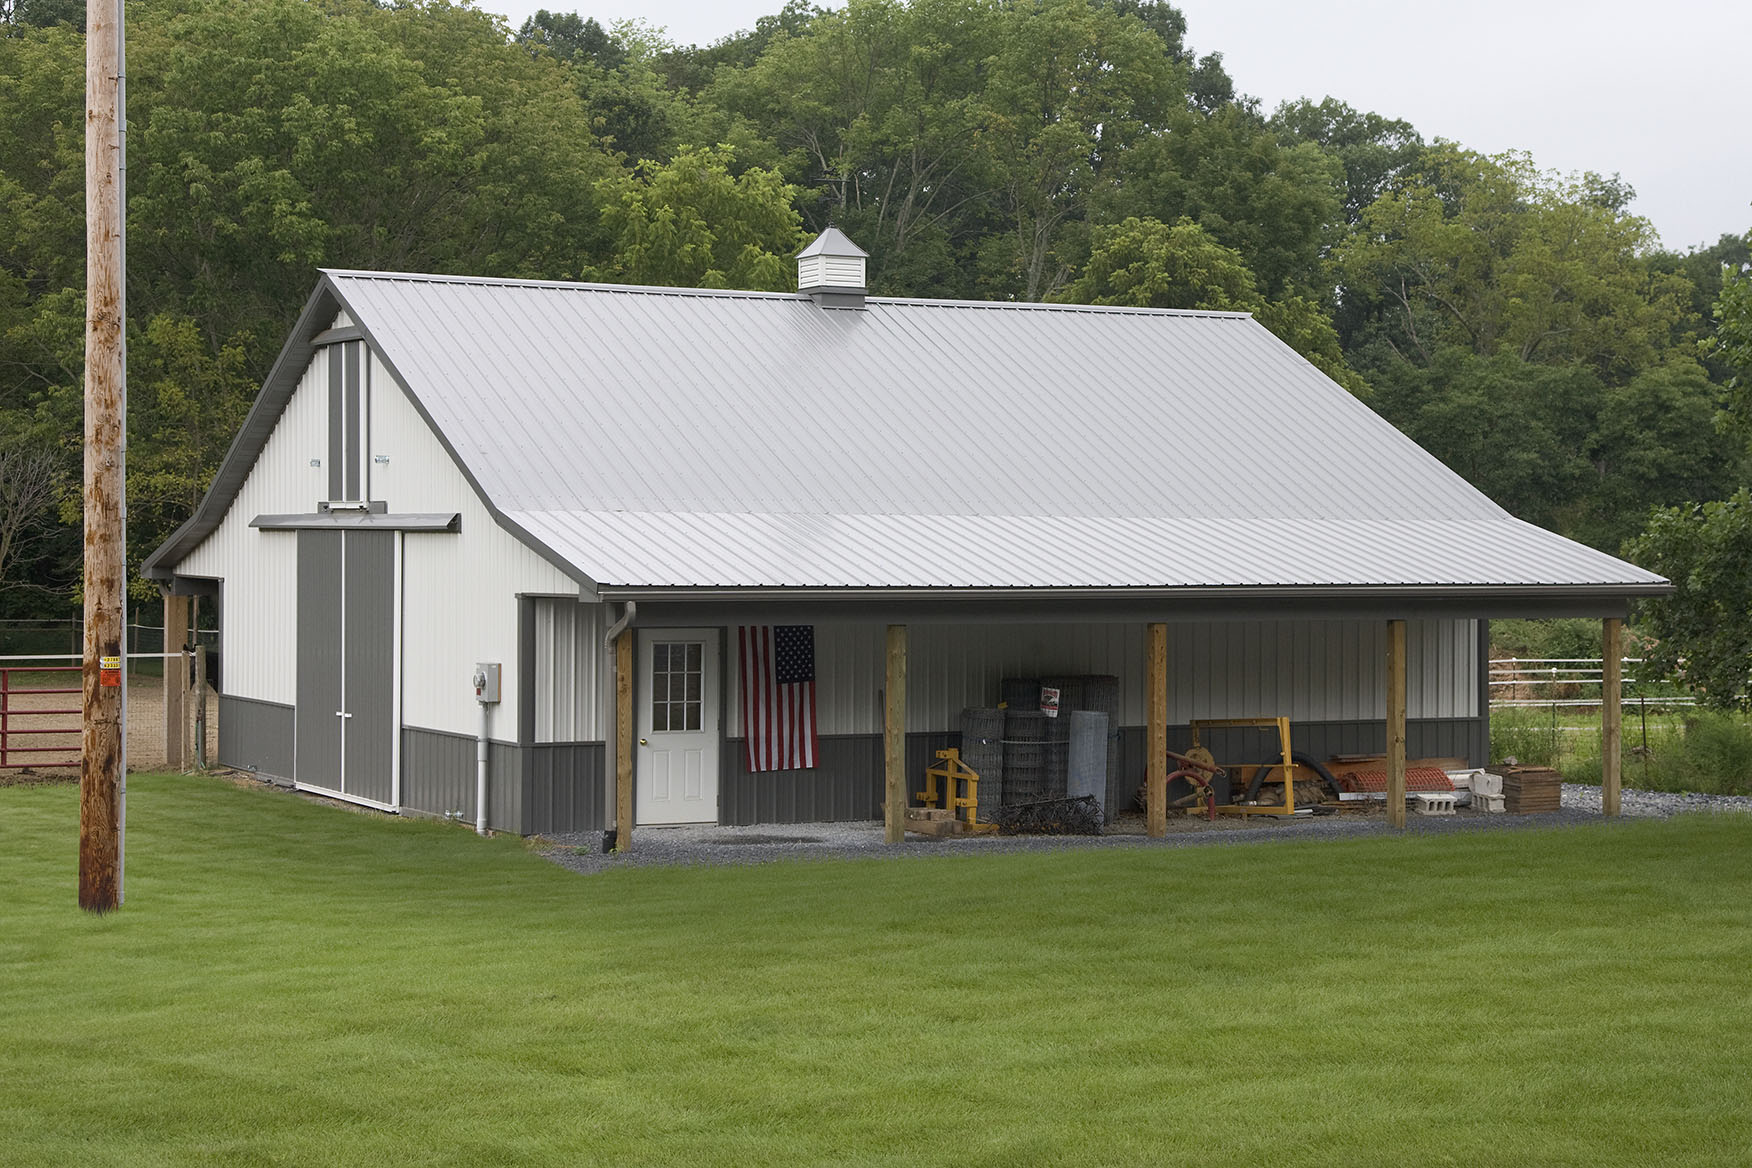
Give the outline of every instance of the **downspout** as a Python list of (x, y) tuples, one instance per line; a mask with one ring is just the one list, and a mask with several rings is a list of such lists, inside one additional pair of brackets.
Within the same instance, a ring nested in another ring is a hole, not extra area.
[(616, 640), (633, 624), (637, 614), (637, 602), (629, 600), (624, 605), (620, 617), (609, 626), (604, 637), (602, 699), (598, 702), (602, 710), (603, 739), (605, 743), (604, 819), (616, 832), (621, 825), (616, 820), (615, 786), (617, 778), (618, 743), (616, 739), (616, 721), (614, 665)]

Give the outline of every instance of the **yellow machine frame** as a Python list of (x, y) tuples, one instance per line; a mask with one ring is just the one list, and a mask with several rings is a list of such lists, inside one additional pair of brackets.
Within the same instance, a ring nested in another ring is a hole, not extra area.
[(1200, 734), (1201, 729), (1247, 727), (1268, 728), (1275, 727), (1278, 731), (1285, 779), (1283, 804), (1276, 806), (1251, 806), (1232, 804), (1217, 807), (1217, 811), (1222, 814), (1292, 816), (1297, 814), (1294, 793), (1295, 783), (1290, 731), (1290, 719), (1286, 716), (1222, 719), (1193, 719), (1190, 724), (1193, 748), (1201, 747)]
[[(938, 805), (938, 780), (943, 779), (944, 805), (952, 812), (965, 809), (967, 813), (965, 823), (966, 830), (974, 832), (989, 832), (997, 830), (997, 825), (981, 823), (978, 818), (978, 791), (979, 774), (961, 760), (958, 748), (936, 750), (935, 757), (943, 761), (925, 771), (926, 787), (916, 795), (926, 806), (934, 808)], [(957, 792), (957, 781), (965, 783), (967, 793), (963, 796)]]

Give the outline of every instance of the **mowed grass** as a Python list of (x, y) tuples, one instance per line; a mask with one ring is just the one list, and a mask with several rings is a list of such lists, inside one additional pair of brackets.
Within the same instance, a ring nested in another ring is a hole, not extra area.
[(0, 1164), (198, 1164), (1743, 1165), (1752, 1149), (1752, 816), (1445, 837), (571, 874), (506, 839), (482, 840), (451, 826), (358, 815), (207, 778), (136, 776), (130, 779), (128, 905), (99, 919), (75, 908), (77, 792), (70, 787), (0, 789)]

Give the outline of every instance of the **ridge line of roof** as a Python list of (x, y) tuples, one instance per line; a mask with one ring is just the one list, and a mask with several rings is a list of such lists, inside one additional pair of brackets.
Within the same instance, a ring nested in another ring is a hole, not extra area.
[[(332, 279), (369, 280), (399, 283), (446, 284), (641, 295), (807, 302), (812, 299), (807, 293), (733, 289), (714, 289), (572, 281), (344, 269), (318, 268), (319, 273)], [(868, 296), (865, 303), (899, 307), (929, 307), (995, 310), (1027, 310), (1055, 312), (1247, 320), (1254, 318), (1251, 312), (1207, 309), (1173, 309), (1119, 305), (1092, 305), (1048, 302), (963, 300), (947, 298)]]

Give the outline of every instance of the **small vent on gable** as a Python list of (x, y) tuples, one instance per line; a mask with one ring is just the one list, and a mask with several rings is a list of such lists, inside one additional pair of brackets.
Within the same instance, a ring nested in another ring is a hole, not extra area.
[(867, 291), (866, 278), (867, 254), (838, 229), (831, 225), (797, 254), (799, 290), (810, 295), (819, 306), (834, 308), (863, 308)]

